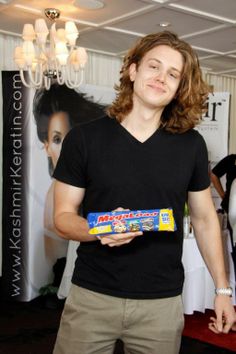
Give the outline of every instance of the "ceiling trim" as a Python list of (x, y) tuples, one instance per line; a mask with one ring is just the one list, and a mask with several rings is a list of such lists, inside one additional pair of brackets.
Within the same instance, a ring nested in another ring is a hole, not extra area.
[(227, 23), (232, 24), (232, 25), (236, 24), (236, 21), (228, 18), (216, 15), (206, 12), (202, 11), (192, 8), (185, 6), (184, 6), (177, 4), (171, 3), (167, 6), (172, 7), (181, 10), (184, 12), (193, 13), (191, 14), (197, 15), (210, 19), (212, 19)]

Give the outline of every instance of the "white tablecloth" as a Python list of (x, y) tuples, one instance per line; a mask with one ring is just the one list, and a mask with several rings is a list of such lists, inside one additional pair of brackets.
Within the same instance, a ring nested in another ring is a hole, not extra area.
[[(198, 249), (195, 238), (185, 238), (183, 246), (183, 255), (182, 260), (185, 270), (185, 279), (183, 291), (184, 314), (191, 314), (195, 311), (205, 312), (205, 309), (213, 309), (214, 307), (215, 287), (211, 276), (208, 270)], [(231, 246), (230, 239), (227, 233), (224, 233), (222, 237), (224, 245), (226, 267), (230, 282), (230, 285), (233, 289), (233, 302), (235, 305), (235, 275), (233, 263), (231, 255)]]

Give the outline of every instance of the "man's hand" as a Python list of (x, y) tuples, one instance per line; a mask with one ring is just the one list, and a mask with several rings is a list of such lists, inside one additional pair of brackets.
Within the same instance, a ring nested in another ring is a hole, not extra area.
[(216, 295), (215, 302), (215, 308), (216, 318), (211, 317), (212, 322), (208, 325), (211, 330), (215, 333), (228, 333), (232, 327), (233, 329), (236, 320), (236, 316), (233, 305), (232, 306), (232, 301), (230, 297), (225, 295)]
[[(210, 317), (210, 321), (212, 322), (209, 322), (208, 327), (211, 331), (217, 334), (222, 333), (218, 331), (216, 323), (216, 318), (214, 317)], [(235, 318), (235, 322), (231, 329), (232, 331), (236, 331), (236, 316)]]
[(114, 234), (103, 236), (98, 236), (99, 239), (102, 245), (107, 245), (110, 247), (119, 246), (130, 243), (135, 237), (140, 236), (144, 233), (142, 232), (138, 231), (140, 232), (130, 232), (124, 233)]
[[(120, 246), (126, 244), (130, 243), (132, 240), (138, 236), (144, 235), (143, 234), (143, 232), (139, 231), (135, 231), (137, 232), (131, 232), (121, 233), (111, 234), (104, 236), (97, 236), (97, 237), (100, 241), (102, 245), (107, 245), (110, 247)], [(131, 209), (125, 209), (120, 207), (114, 210), (115, 211), (128, 211)]]

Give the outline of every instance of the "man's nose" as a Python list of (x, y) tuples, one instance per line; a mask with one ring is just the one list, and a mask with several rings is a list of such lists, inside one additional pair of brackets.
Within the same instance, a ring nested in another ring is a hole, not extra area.
[(156, 75), (156, 77), (155, 77), (157, 81), (159, 81), (163, 83), (165, 82), (166, 78), (166, 73), (162, 70), (160, 70)]

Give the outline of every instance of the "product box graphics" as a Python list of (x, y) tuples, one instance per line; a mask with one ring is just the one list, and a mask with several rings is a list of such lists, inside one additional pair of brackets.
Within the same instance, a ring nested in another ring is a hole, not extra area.
[(128, 210), (120, 211), (105, 212), (93, 213), (88, 213), (89, 233), (95, 235), (104, 236), (108, 234), (112, 234), (141, 231), (143, 232), (152, 231), (168, 231), (172, 232), (176, 230), (176, 225), (174, 220), (173, 211), (171, 208), (167, 208), (163, 209), (137, 210), (126, 211)]

